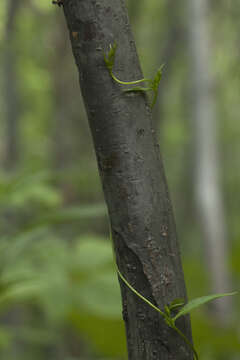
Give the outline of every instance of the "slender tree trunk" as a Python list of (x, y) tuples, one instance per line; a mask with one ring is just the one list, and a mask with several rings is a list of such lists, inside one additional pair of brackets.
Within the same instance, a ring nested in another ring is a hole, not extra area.
[(164, 67), (163, 76), (161, 80), (159, 94), (158, 99), (153, 113), (153, 117), (155, 124), (157, 132), (158, 131), (163, 121), (164, 113), (164, 104), (165, 96), (169, 82), (172, 71), (173, 66), (179, 53), (179, 49), (180, 45), (184, 39), (185, 34), (182, 22), (182, 15), (181, 10), (182, 4), (173, 0), (168, 0), (166, 3), (166, 8), (167, 28), (163, 46), (161, 51), (159, 53), (159, 57), (158, 62), (165, 65)]
[[(164, 305), (179, 297), (187, 299), (174, 221), (163, 168), (153, 127), (150, 109), (146, 97), (140, 93), (125, 94), (121, 87), (111, 79), (103, 59), (103, 51), (108, 52), (110, 44), (116, 42), (118, 46), (114, 71), (121, 80), (129, 80), (140, 79), (142, 75), (124, 1), (120, 0), (103, 0), (99, 2), (94, 0), (64, 0), (63, 5), (72, 44), (73, 51), (79, 72), (81, 87), (94, 142), (96, 154), (111, 223), (114, 245), (119, 269), (133, 286), (143, 295), (162, 309)], [(126, 328), (129, 360), (174, 360), (183, 360), (192, 359), (192, 353), (176, 332), (170, 329), (159, 315), (154, 310), (135, 295), (120, 281), (122, 294), (123, 312)], [(190, 318), (180, 318), (178, 325), (191, 340)]]
[[(79, 200), (78, 195), (72, 186), (66, 178), (66, 174), (73, 169), (76, 162), (76, 154), (80, 153), (84, 156), (88, 150), (89, 146), (86, 146), (90, 135), (86, 136), (86, 131), (87, 125), (83, 111), (79, 111), (79, 101), (75, 100), (73, 96), (74, 90), (78, 84), (77, 79), (73, 82), (71, 77), (75, 80), (74, 77), (69, 75), (73, 73), (72, 68), (72, 56), (69, 50), (70, 48), (68, 32), (62, 32), (62, 27), (66, 25), (64, 17), (59, 17), (56, 12), (54, 16), (55, 24), (54, 30), (52, 33), (52, 41), (54, 45), (55, 52), (51, 64), (51, 69), (53, 92), (54, 107), (52, 120), (52, 137), (51, 148), (48, 150), (52, 157), (52, 166), (59, 173), (58, 180), (58, 184), (62, 191), (63, 201), (66, 206)], [(77, 135), (81, 127), (81, 134)], [(61, 69), (65, 69), (64, 73)]]
[[(189, 0), (189, 17), (190, 49), (192, 57), (193, 105), (194, 136), (195, 150), (195, 179), (196, 203), (200, 218), (205, 245), (207, 260), (211, 282), (212, 291), (216, 293), (221, 293), (230, 289), (230, 284), (227, 266), (227, 240), (224, 211), (219, 174), (219, 154), (217, 134), (217, 125), (216, 102), (214, 90), (214, 82), (211, 64), (212, 53), (211, 55), (210, 33), (208, 27), (208, 18), (209, 12), (207, 0)], [(230, 297), (226, 297), (219, 302), (215, 302), (213, 307), (219, 320), (224, 323), (231, 312), (231, 301)]]
[(4, 167), (8, 170), (13, 170), (17, 164), (19, 152), (18, 145), (18, 130), (19, 108), (19, 96), (17, 80), (15, 36), (16, 18), (21, 2), (20, 0), (7, 0), (7, 13), (5, 33), (4, 54), (4, 85), (5, 101), (6, 121), (5, 146)]
[(69, 133), (68, 129), (70, 126), (72, 121), (71, 116), (69, 113), (69, 107), (64, 105), (64, 102), (68, 94), (69, 87), (68, 86), (67, 79), (68, 73), (64, 72), (60, 77), (59, 74), (62, 69), (67, 67), (67, 44), (66, 40), (67, 36), (66, 33), (61, 33), (61, 27), (62, 29), (64, 19), (56, 18), (56, 23), (55, 21), (56, 28), (53, 34), (55, 49), (54, 64), (52, 67), (52, 79), (53, 85), (55, 106), (54, 107), (55, 113), (54, 113), (53, 136), (53, 147), (52, 151), (53, 157), (53, 166), (58, 170), (65, 170), (71, 163), (71, 159), (69, 159), (70, 148), (69, 143)]

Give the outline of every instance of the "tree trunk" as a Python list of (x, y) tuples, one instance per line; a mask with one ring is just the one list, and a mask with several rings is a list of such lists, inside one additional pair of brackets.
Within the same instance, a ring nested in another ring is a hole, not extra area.
[(54, 100), (54, 112), (53, 137), (52, 141), (53, 147), (50, 152), (53, 154), (53, 167), (58, 170), (65, 170), (72, 165), (71, 163), (69, 133), (68, 129), (71, 128), (72, 117), (69, 113), (69, 106), (64, 106), (64, 101), (69, 94), (69, 89), (67, 80), (68, 72), (64, 72), (60, 77), (59, 74), (62, 68), (66, 68), (68, 59), (67, 34), (61, 32), (64, 19), (54, 18), (55, 22), (55, 27), (53, 34), (53, 41), (55, 46), (55, 50), (52, 68), (52, 77)]
[[(103, 53), (109, 51), (109, 45), (116, 42), (118, 46), (114, 71), (121, 80), (129, 81), (139, 79), (142, 75), (124, 1), (120, 0), (102, 0), (98, 2), (94, 0), (64, 0), (63, 5), (72, 44), (73, 51), (80, 76), (80, 83), (94, 142), (99, 169), (110, 218), (114, 245), (119, 269), (132, 286), (148, 299), (161, 308), (176, 298), (186, 298), (186, 293), (173, 215), (158, 145), (152, 124), (151, 112), (145, 95), (138, 93), (127, 94), (122, 91), (122, 87), (112, 80), (104, 62)], [(169, 328), (158, 313), (136, 296), (120, 281), (122, 296), (123, 312), (126, 328), (129, 360), (183, 360), (192, 359), (192, 353), (176, 332)], [(179, 318), (178, 327), (191, 339), (190, 321), (188, 317)]]
[[(209, 271), (211, 282), (211, 290), (215, 293), (220, 293), (230, 290), (231, 286), (227, 266), (227, 241), (224, 210), (219, 175), (219, 153), (217, 135), (217, 125), (216, 102), (214, 90), (214, 82), (211, 64), (211, 47), (209, 39), (210, 35), (208, 27), (208, 0), (189, 0), (189, 16), (190, 50), (192, 57), (192, 63), (193, 109), (195, 156), (195, 177), (194, 181), (196, 196), (196, 203), (202, 228), (202, 233), (205, 240), (205, 246)], [(224, 324), (231, 311), (231, 301), (230, 297), (226, 297), (219, 302), (215, 302), (212, 306), (219, 320)]]
[(173, 0), (168, 0), (166, 3), (165, 9), (167, 21), (166, 22), (167, 24), (165, 37), (163, 46), (158, 44), (156, 46), (161, 47), (161, 51), (159, 51), (159, 63), (165, 65), (161, 81), (158, 99), (153, 113), (153, 117), (155, 125), (156, 131), (158, 131), (164, 121), (164, 106), (165, 94), (169, 91), (167, 89), (170, 79), (176, 60), (176, 59), (181, 52), (178, 51), (184, 40), (185, 30), (182, 23), (182, 15), (181, 10), (182, 4)]
[(19, 97), (16, 68), (16, 50), (15, 37), (16, 33), (15, 29), (16, 25), (16, 17), (21, 4), (21, 0), (9, 0), (7, 3), (7, 15), (5, 32), (5, 36), (4, 69), (3, 73), (4, 75), (4, 83), (5, 103), (6, 119), (5, 146), (4, 167), (8, 170), (13, 170), (17, 164), (19, 152), (18, 145), (18, 130), (19, 108)]

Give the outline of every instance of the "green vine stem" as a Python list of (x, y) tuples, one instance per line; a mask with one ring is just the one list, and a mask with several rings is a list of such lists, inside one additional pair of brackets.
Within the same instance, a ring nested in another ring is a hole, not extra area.
[(145, 302), (151, 307), (158, 312), (165, 318), (165, 313), (158, 308), (158, 307), (153, 304), (147, 299), (142, 295), (135, 289), (131, 286), (121, 273), (117, 267), (117, 272), (122, 281), (130, 288), (130, 290), (134, 293)]
[(144, 78), (139, 80), (126, 82), (124, 81), (119, 80), (113, 73), (112, 70), (110, 73), (112, 78), (118, 83), (124, 85), (132, 85), (137, 84), (148, 81), (151, 81), (151, 79), (146, 79)]
[[(117, 266), (117, 272), (122, 281), (127, 285), (129, 289), (156, 311), (160, 313), (160, 314), (164, 319), (167, 325), (176, 331), (193, 353), (195, 360), (199, 360), (198, 354), (190, 340), (186, 337), (184, 333), (177, 327), (175, 323), (178, 318), (187, 314), (194, 309), (210, 301), (227, 296), (231, 296), (237, 294), (237, 292), (228, 293), (220, 294), (216, 294), (200, 297), (192, 300), (185, 305), (183, 299), (174, 299), (170, 305), (165, 305), (164, 310), (166, 311), (163, 311), (153, 304), (135, 289), (129, 283), (121, 273)], [(171, 311), (178, 308), (179, 308), (177, 315), (172, 316)]]
[(152, 79), (145, 78), (133, 81), (123, 81), (119, 79), (115, 76), (113, 72), (113, 68), (115, 60), (115, 56), (117, 47), (117, 45), (115, 41), (114, 44), (109, 46), (109, 50), (107, 54), (104, 53), (104, 60), (107, 68), (108, 68), (110, 75), (114, 81), (122, 85), (136, 85), (144, 82), (148, 82), (150, 86), (146, 87), (141, 87), (141, 86), (128, 89), (124, 90), (124, 92), (143, 92), (152, 91), (153, 93), (153, 97), (151, 105), (151, 108), (153, 108), (156, 102), (158, 93), (159, 84), (161, 79), (162, 73), (163, 65), (158, 69), (156, 74), (154, 78)]
[[(192, 344), (186, 336), (182, 333), (180, 329), (176, 327), (174, 318), (171, 317), (171, 307), (165, 306), (165, 312), (164, 312), (152, 303), (142, 295), (135, 289), (134, 289), (124, 277), (121, 273), (117, 267), (117, 272), (122, 281), (127, 285), (130, 290), (134, 293), (146, 303), (155, 310), (160, 313), (160, 314), (164, 319), (168, 326), (170, 327), (178, 333), (182, 338), (189, 348), (190, 348), (194, 355), (195, 360), (199, 360), (198, 354)], [(177, 306), (175, 305), (176, 306), (172, 306), (172, 309)]]
[(197, 360), (199, 360), (198, 354), (191, 342), (185, 335), (181, 330), (174, 325), (172, 326), (171, 326), (184, 340), (185, 342), (192, 351), (194, 355), (194, 358)]

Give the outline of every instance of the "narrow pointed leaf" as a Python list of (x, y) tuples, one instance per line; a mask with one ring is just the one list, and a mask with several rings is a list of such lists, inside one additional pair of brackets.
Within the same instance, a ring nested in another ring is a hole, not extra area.
[(236, 294), (238, 292), (231, 292), (233, 293), (215, 294), (201, 297), (194, 299), (186, 304), (178, 313), (174, 318), (174, 320), (175, 320), (182, 316), (187, 314), (194, 309), (198, 308), (198, 307), (207, 303), (213, 300), (227, 296), (231, 296)]
[(106, 54), (108, 55), (104, 54), (103, 53), (104, 57), (104, 60), (106, 65), (110, 72), (111, 72), (114, 64), (116, 50), (117, 48), (117, 43), (116, 45), (115, 41), (113, 45), (110, 44), (110, 48), (108, 53)]
[(170, 310), (175, 309), (178, 307), (180, 307), (184, 305), (184, 299), (182, 298), (178, 298), (174, 300), (170, 303), (169, 308)]

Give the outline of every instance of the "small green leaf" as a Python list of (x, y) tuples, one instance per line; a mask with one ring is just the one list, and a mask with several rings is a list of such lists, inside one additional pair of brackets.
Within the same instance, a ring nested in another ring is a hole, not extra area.
[(104, 54), (104, 60), (107, 67), (110, 72), (112, 72), (113, 64), (114, 66), (115, 55), (117, 47), (117, 45), (115, 41), (112, 46), (110, 43), (110, 48), (108, 53), (106, 54), (108, 55)]
[(237, 294), (237, 292), (231, 292), (233, 293), (215, 294), (201, 297), (194, 299), (186, 304), (178, 313), (173, 319), (175, 320), (184, 315), (185, 315), (194, 309), (209, 302), (213, 300), (227, 296), (231, 296)]
[(112, 46), (112, 44), (110, 44), (110, 49), (108, 55), (109, 60), (113, 62), (114, 60), (115, 55), (117, 47), (117, 45), (115, 41)]
[(182, 298), (177, 298), (171, 302), (169, 306), (168, 306), (170, 310), (171, 310), (175, 309), (184, 305), (184, 299)]
[(157, 90), (159, 86), (160, 81), (162, 76), (162, 72), (164, 65), (165, 64), (161, 65), (159, 69), (158, 69), (156, 74), (152, 82), (152, 86), (153, 90)]
[(171, 313), (170, 312), (170, 308), (166, 305), (164, 306), (165, 314), (168, 316), (166, 317), (170, 317)]

